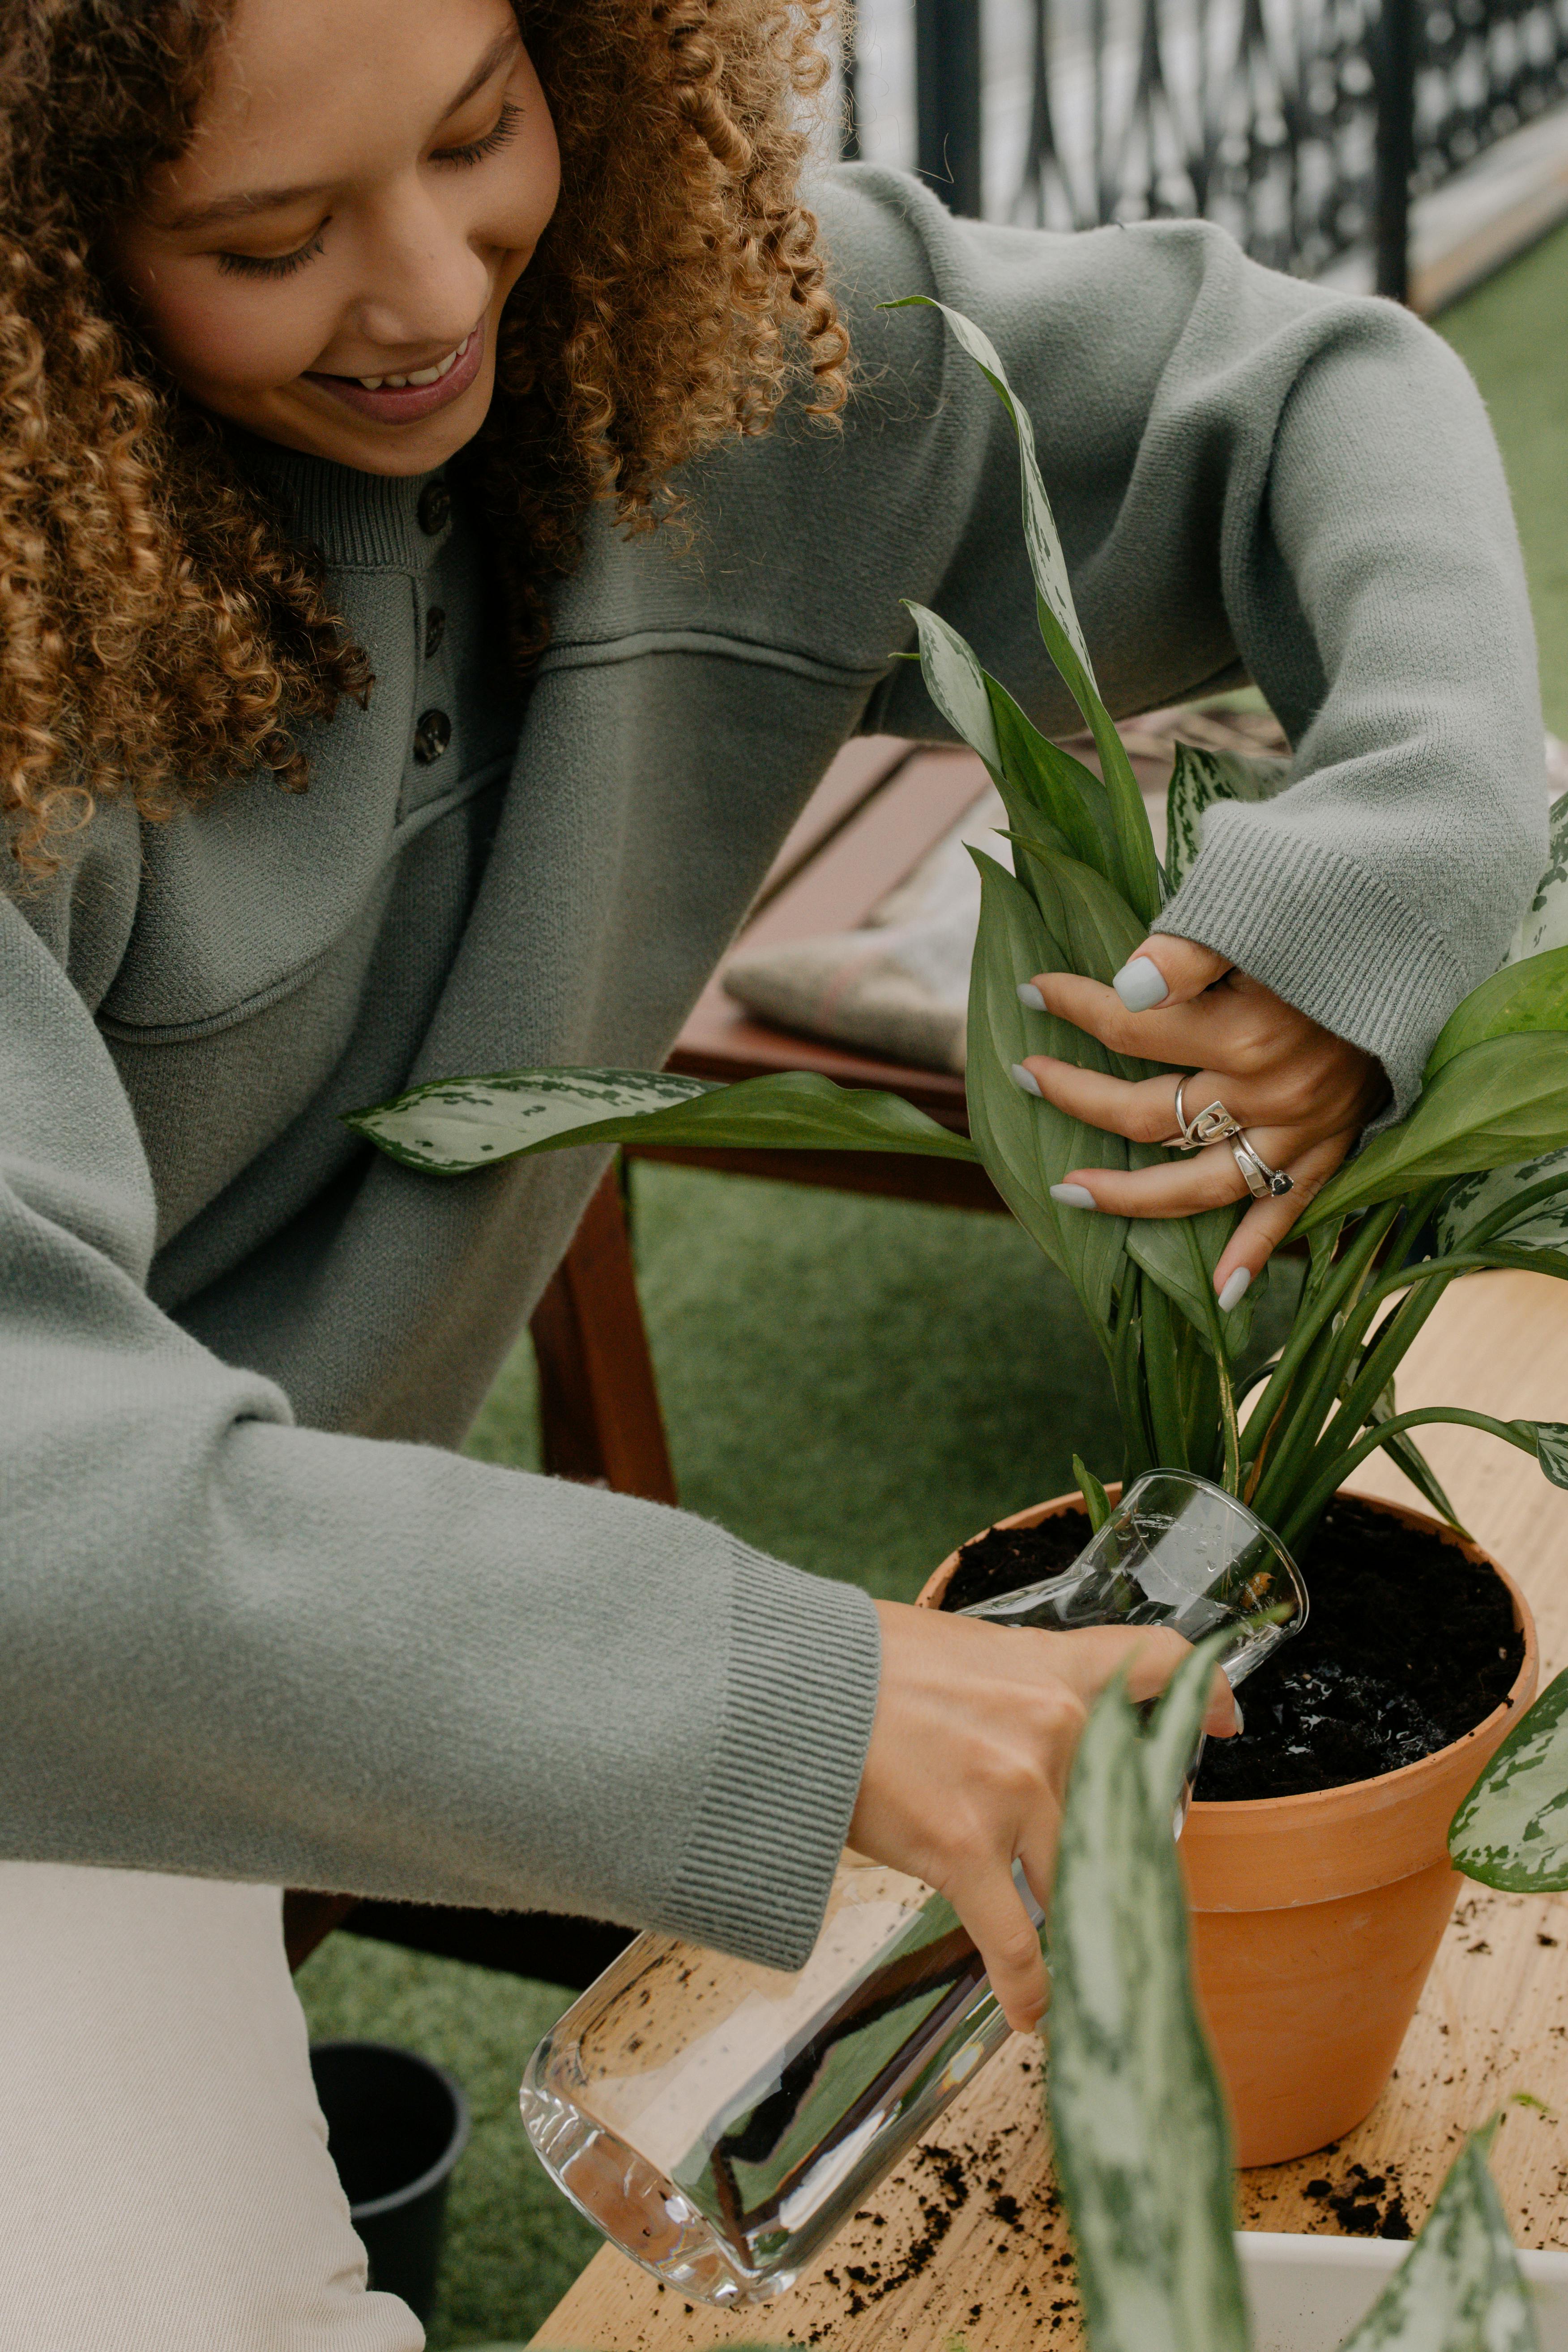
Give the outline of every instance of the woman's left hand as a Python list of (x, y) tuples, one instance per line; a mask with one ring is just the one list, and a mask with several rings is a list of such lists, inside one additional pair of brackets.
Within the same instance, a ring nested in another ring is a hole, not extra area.
[[(1214, 951), (1173, 935), (1154, 934), (1138, 949), (1110, 987), (1068, 972), (1035, 975), (1019, 994), (1085, 1031), (1119, 1054), (1174, 1064), (1187, 1070), (1183, 1100), (1189, 1122), (1215, 1102), (1223, 1105), (1266, 1170), (1289, 1176), (1289, 1190), (1254, 1201), (1217, 1263), (1214, 1279), (1223, 1307), (1230, 1309), (1352, 1148), (1364, 1124), (1387, 1097), (1387, 1080), (1377, 1060), (1323, 1028)], [(1190, 1214), (1246, 1199), (1250, 1186), (1229, 1140), (1221, 1140), (1139, 1171), (1076, 1168), (1052, 1193), (1063, 1205), (1151, 1218)], [(1037, 1055), (1021, 1066), (1021, 1082), (1082, 1122), (1142, 1142), (1173, 1142), (1179, 1133), (1174, 1076), (1131, 1083)]]

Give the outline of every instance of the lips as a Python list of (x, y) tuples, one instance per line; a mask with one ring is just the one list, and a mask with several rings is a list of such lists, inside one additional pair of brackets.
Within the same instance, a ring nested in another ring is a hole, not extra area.
[(456, 399), (472, 384), (481, 369), (485, 348), (485, 322), (481, 320), (461, 344), (431, 366), (400, 374), (364, 378), (308, 371), (306, 380), (363, 415), (388, 425), (419, 421)]

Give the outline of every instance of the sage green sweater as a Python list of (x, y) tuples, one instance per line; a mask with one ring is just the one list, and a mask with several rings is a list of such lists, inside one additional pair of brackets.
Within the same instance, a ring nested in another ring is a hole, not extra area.
[(1032, 411), (1100, 683), (1122, 713), (1253, 677), (1300, 746), (1300, 780), (1271, 805), (1220, 810), (1167, 924), (1216, 946), (1384, 1062), (1405, 1101), (1445, 1013), (1495, 962), (1543, 859), (1543, 789), (1530, 622), (1503, 482), (1484, 414), (1458, 362), (1408, 315), (1263, 273), (1212, 228), (1176, 224), (1070, 238), (956, 223), (910, 182), (861, 168), (831, 174), (819, 199), (858, 353), (858, 390), (841, 434), (792, 417), (694, 469), (695, 546), (590, 532), (586, 561), (558, 595), (554, 643), (526, 702), (507, 680), (473, 518), (437, 482), (390, 481), (268, 453), (379, 683), (318, 737), (304, 797), (254, 781), (159, 827), (104, 809), (51, 887), (0, 901), (0, 1812), (5, 1853), (651, 1922), (778, 1964), (806, 1952), (852, 1804), (878, 1688), (877, 1625), (859, 1592), (792, 1570), (685, 1514), (472, 1463), (452, 1452), (558, 1258), (601, 1163), (572, 1153), (447, 1183), (373, 1158), (339, 1114), (424, 1077), (526, 1065), (659, 1063), (813, 783), (856, 729), (935, 735), (900, 599), (922, 599), (960, 627), (1047, 730), (1074, 723), (1034, 635), (1009, 427), (932, 311), (879, 311), (884, 298), (928, 289), (988, 330)]

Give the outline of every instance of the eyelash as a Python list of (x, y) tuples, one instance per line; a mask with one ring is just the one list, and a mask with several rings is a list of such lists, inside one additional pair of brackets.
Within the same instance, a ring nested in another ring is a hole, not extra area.
[[(321, 254), (324, 247), (325, 222), (308, 243), (291, 254), (268, 257), (221, 252), (217, 257), (220, 273), (254, 278), (278, 279), (289, 278)], [(464, 146), (439, 152), (431, 160), (464, 167), (474, 166), (510, 143), (516, 134), (522, 114), (521, 107), (503, 100), (496, 124), (481, 138)]]
[(466, 145), (440, 152), (432, 160), (466, 166), (477, 164), (510, 143), (515, 136), (521, 119), (522, 109), (512, 101), (502, 100), (496, 124), (483, 137)]
[(256, 278), (277, 279), (289, 277), (321, 254), (324, 247), (324, 222), (310, 241), (293, 253), (279, 257), (257, 257), (224, 252), (217, 257), (220, 274)]

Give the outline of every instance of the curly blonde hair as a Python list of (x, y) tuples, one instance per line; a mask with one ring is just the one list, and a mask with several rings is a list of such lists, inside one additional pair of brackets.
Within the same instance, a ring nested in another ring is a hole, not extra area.
[[(293, 729), (370, 691), (370, 670), (331, 609), (321, 569), (235, 465), (221, 430), (179, 394), (119, 310), (102, 254), (152, 170), (181, 154), (192, 133), (213, 46), (237, 0), (0, 0), (0, 807), (15, 871), (41, 877), (100, 802), (130, 798), (144, 819), (161, 819), (259, 766), (292, 790), (307, 782)], [(490, 417), (460, 463), (478, 471), (521, 670), (547, 642), (549, 581), (571, 567), (590, 504), (605, 499), (632, 530), (676, 510), (670, 471), (722, 436), (765, 430), (796, 374), (808, 378), (810, 413), (829, 417), (845, 399), (847, 342), (828, 289), (815, 218), (797, 195), (807, 136), (804, 109), (829, 73), (823, 39), (834, 0), (513, 0), (555, 121), (563, 164), (562, 201), (502, 320)]]

